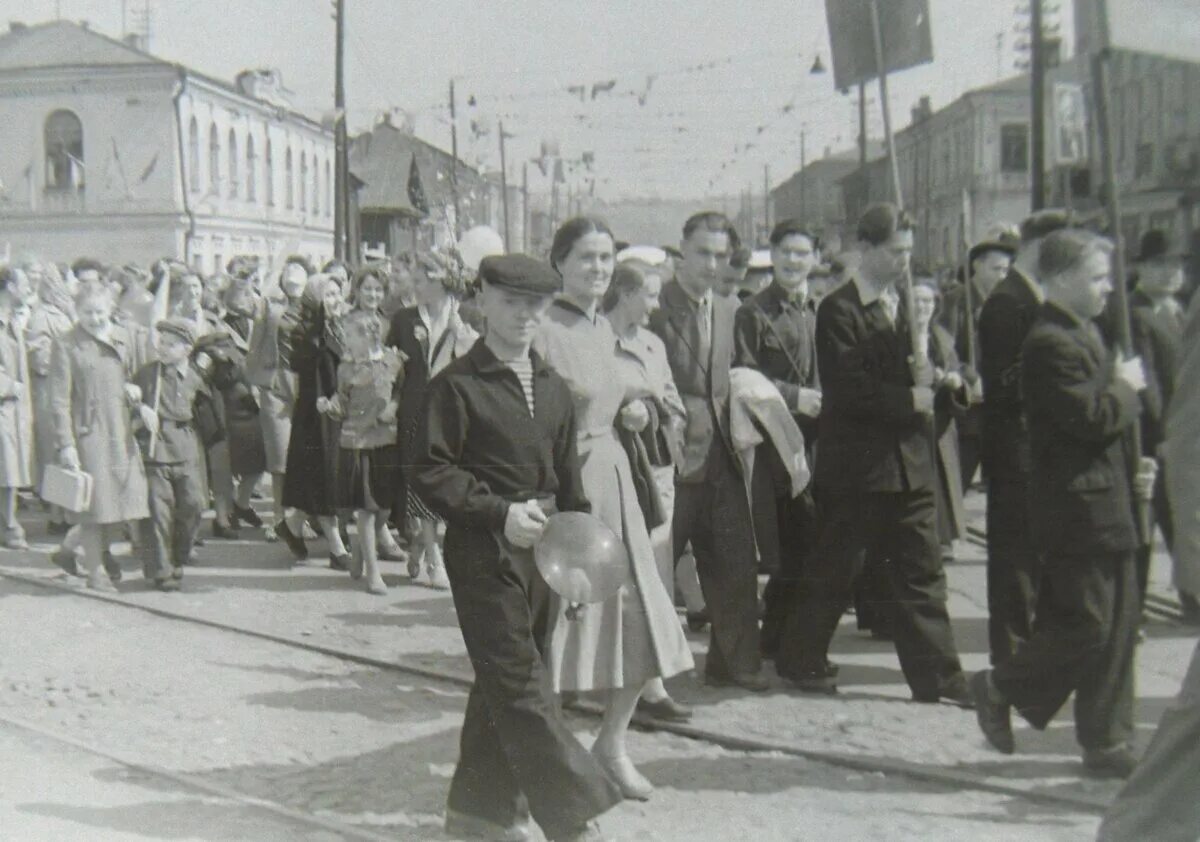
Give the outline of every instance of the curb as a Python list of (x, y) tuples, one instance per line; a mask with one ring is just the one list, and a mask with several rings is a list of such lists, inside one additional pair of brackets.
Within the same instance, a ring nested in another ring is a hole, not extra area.
[[(1029, 790), (995, 781), (979, 779), (971, 774), (927, 767), (907, 761), (849, 755), (804, 748), (794, 744), (772, 742), (736, 736), (693, 726), (662, 722), (637, 713), (632, 721), (641, 727), (712, 744), (728, 750), (756, 752), (774, 752), (851, 770), (899, 775), (953, 789), (966, 788), (1089, 813), (1103, 813), (1109, 804), (1106, 798)], [(57, 581), (0, 570), (0, 578), (72, 594), (140, 611), (165, 619), (180, 620), (202, 626), (271, 642), (362, 665), (469, 688), (473, 683), (472, 677), (407, 663), (402, 660), (388, 661), (332, 647), (134, 603), (110, 594), (78, 589)], [(598, 717), (602, 714), (602, 707), (586, 700), (570, 705), (571, 710)]]

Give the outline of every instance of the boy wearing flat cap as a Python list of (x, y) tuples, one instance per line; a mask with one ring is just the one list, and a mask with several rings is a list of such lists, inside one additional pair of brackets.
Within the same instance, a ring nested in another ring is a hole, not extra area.
[(530, 348), (537, 328), (562, 282), (551, 266), (523, 255), (485, 257), (480, 265), (481, 291), (478, 300), (486, 320), (486, 335), (432, 380), (409, 466), (412, 485), (425, 503), (446, 521), (445, 563), (464, 640), (475, 674), (463, 725), (459, 762), (448, 795), (446, 827), (449, 834), (509, 840), (530, 839), (530, 815), (550, 840), (600, 840), (592, 820), (622, 799), (619, 790), (564, 724), (542, 657), (550, 632), (550, 593), (531, 556), (549, 513), (591, 509), (582, 491), (572, 399), (565, 383)]
[(148, 481), (150, 511), (143, 569), (146, 578), (162, 591), (179, 591), (184, 564), (188, 562), (203, 508), (199, 455), (200, 443), (196, 425), (199, 403), (208, 399), (207, 386), (189, 360), (196, 341), (195, 330), (190, 320), (169, 317), (156, 323), (156, 349), (158, 360), (142, 366), (134, 376), (134, 382), (141, 388), (142, 402), (136, 410), (142, 429), (138, 434)]

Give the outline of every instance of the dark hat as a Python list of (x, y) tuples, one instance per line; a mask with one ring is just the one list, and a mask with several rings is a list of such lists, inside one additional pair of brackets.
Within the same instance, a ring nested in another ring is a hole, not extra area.
[(1161, 229), (1152, 229), (1147, 231), (1142, 235), (1137, 258), (1137, 262), (1146, 262), (1156, 260), (1173, 259), (1181, 259), (1183, 255), (1182, 251), (1176, 247), (1168, 233)]
[(562, 288), (561, 278), (556, 271), (544, 262), (523, 254), (509, 254), (484, 257), (479, 266), (479, 277), (485, 283), (511, 291), (536, 296), (551, 296), (557, 294)]
[(159, 320), (154, 327), (161, 333), (170, 333), (181, 339), (190, 346), (194, 346), (197, 340), (196, 331), (193, 325), (185, 319), (174, 317)]
[(1035, 212), (1021, 222), (1020, 229), (1021, 243), (1027, 243), (1041, 239), (1053, 232), (1072, 226), (1071, 215), (1064, 209), (1047, 209)]
[(1002, 238), (984, 240), (973, 245), (969, 248), (967, 265), (969, 266), (973, 263), (975, 259), (989, 252), (996, 251), (1009, 255), (1011, 258), (1016, 252), (1016, 243)]

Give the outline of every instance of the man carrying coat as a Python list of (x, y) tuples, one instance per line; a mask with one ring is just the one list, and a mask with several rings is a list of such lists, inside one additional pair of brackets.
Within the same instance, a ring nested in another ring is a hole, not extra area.
[(1029, 427), (1032, 462), (1030, 511), (1034, 547), (1042, 558), (1041, 587), (1033, 636), (995, 669), (978, 673), (970, 681), (981, 729), (994, 747), (1007, 754), (1015, 750), (1009, 717), (1010, 704), (1036, 729), (1043, 729), (1074, 692), (1076, 731), (1087, 773), (1103, 777), (1127, 777), (1135, 763), (1129, 745), (1133, 732), (1133, 662), (1138, 606), (1134, 554), (1138, 543), (1132, 478), (1139, 494), (1147, 497), (1153, 484), (1154, 462), (1148, 460), (1131, 479), (1128, 432), (1140, 413), (1139, 395), (1147, 383), (1140, 359), (1122, 360), (1106, 347), (1097, 323), (1111, 289), (1111, 243), (1077, 228), (1051, 233), (1041, 245), (1038, 267), (1048, 297), (1022, 347), (1021, 376)]

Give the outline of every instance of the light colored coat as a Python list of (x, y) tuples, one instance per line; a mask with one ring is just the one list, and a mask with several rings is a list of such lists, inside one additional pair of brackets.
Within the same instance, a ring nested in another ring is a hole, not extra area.
[(30, 389), (30, 378), (23, 332), (5, 319), (0, 319), (0, 488), (23, 488), (32, 486), (34, 458), (32, 401)]
[(609, 323), (600, 315), (594, 322), (569, 304), (558, 302), (544, 320), (534, 344), (537, 352), (567, 383), (574, 401), (583, 488), (593, 513), (622, 539), (631, 561), (630, 578), (617, 595), (602, 603), (586, 606), (577, 620), (564, 617), (567, 606), (557, 599), (548, 662), (555, 691), (583, 691), (636, 686), (655, 676), (667, 677), (692, 668), (693, 661), (673, 606), (657, 570), (653, 547), (637, 497), (628, 457), (613, 429), (620, 409), (630, 397), (648, 397), (638, 384), (628, 381), (617, 362), (617, 339)]
[(43, 471), (48, 464), (58, 464), (58, 454), (51, 398), (50, 374), (52, 347), (57, 338), (71, 330), (73, 321), (68, 314), (50, 304), (42, 302), (34, 308), (26, 329), (26, 343), (31, 380), (35, 452), (33, 485), (40, 490)]
[(71, 521), (86, 524), (109, 524), (142, 519), (148, 516), (147, 484), (139, 449), (134, 437), (125, 389), (141, 356), (140, 350), (125, 328), (114, 325), (108, 341), (98, 340), (78, 325), (54, 342), (50, 369), (51, 399), (57, 448), (76, 447), (83, 470), (93, 477), (94, 487), (90, 511), (71, 516)]

